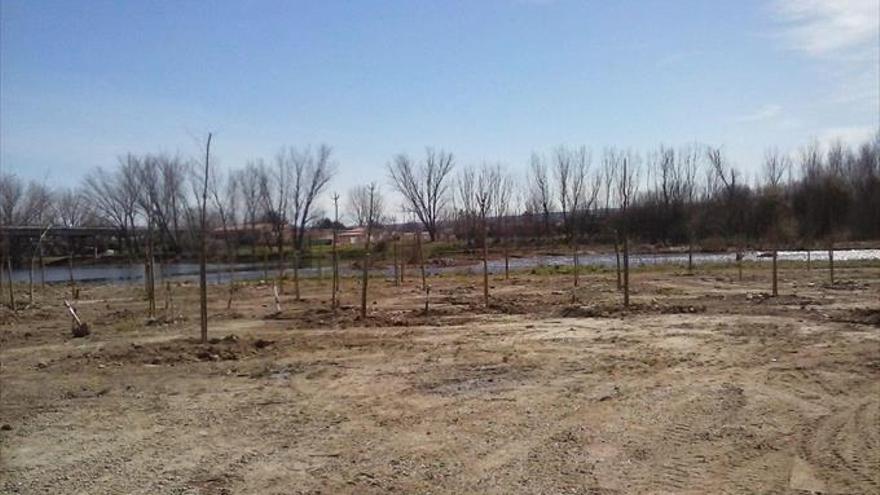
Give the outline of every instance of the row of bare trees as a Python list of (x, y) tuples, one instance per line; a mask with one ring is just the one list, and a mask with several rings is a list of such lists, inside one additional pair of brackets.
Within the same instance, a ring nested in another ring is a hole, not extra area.
[[(838, 141), (823, 146), (814, 141), (791, 155), (769, 148), (760, 172), (749, 176), (730, 162), (722, 148), (692, 144), (676, 148), (661, 146), (644, 154), (628, 149), (606, 148), (596, 155), (585, 147), (557, 147), (546, 154), (532, 153), (525, 181), (518, 185), (514, 175), (500, 163), (458, 168), (452, 152), (428, 148), (421, 158), (398, 154), (387, 165), (387, 183), (402, 201), (397, 220), (413, 223), (433, 241), (453, 237), (482, 256), (485, 300), (488, 304), (488, 248), (493, 243), (504, 249), (524, 243), (548, 243), (567, 246), (573, 258), (572, 298), (579, 283), (579, 246), (589, 242), (613, 243), (618, 261), (618, 287), (626, 293), (630, 242), (688, 245), (690, 254), (698, 244), (705, 248), (734, 245), (739, 252), (749, 245), (775, 250), (782, 245), (832, 244), (843, 239), (877, 239), (880, 235), (880, 135), (852, 149)], [(336, 170), (330, 146), (281, 149), (271, 160), (256, 159), (235, 170), (212, 169), (205, 176), (202, 158), (187, 159), (166, 154), (124, 155), (113, 168), (92, 170), (77, 188), (54, 190), (38, 182), (26, 184), (10, 173), (0, 176), (0, 219), (3, 225), (30, 225), (44, 228), (101, 225), (116, 229), (118, 248), (132, 260), (143, 259), (152, 315), (155, 311), (155, 261), (197, 254), (204, 243), (222, 243), (221, 249), (211, 249), (212, 257), (230, 265), (227, 307), (231, 307), (235, 291), (233, 266), (250, 247), (250, 258), (276, 259), (278, 291), (284, 295), (287, 269), (292, 269), (293, 296), (300, 299), (299, 270), (308, 249), (307, 231), (317, 222), (339, 229), (338, 194), (335, 198), (336, 222), (325, 219), (324, 209), (329, 204), (324, 195)], [(369, 234), (391, 218), (379, 183), (373, 182), (350, 192), (346, 212), (353, 222), (366, 228)], [(41, 238), (25, 240), (3, 239), (4, 265), (36, 265), (46, 245)], [(364, 197), (377, 209), (376, 216), (363, 214)], [(70, 264), (79, 247), (69, 240)]]

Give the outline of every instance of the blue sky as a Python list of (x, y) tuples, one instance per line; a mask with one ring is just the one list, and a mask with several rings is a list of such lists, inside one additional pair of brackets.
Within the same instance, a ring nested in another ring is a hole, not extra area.
[(746, 171), (757, 171), (765, 146), (794, 149), (812, 138), (862, 139), (880, 124), (880, 71), (878, 45), (879, 0), (677, 1), (348, 1), (72, 1), (2, 0), (0, 17), (0, 167), (24, 177), (65, 185), (97, 166), (112, 166), (120, 153), (164, 151), (194, 157), (207, 130), (216, 131), (215, 158), (224, 167), (239, 166), (256, 157), (271, 158), (282, 145), (332, 144), (340, 172), (332, 188), (344, 191), (354, 183), (385, 179), (384, 164), (397, 152), (420, 155), (427, 144), (454, 152), (460, 165), (498, 160), (521, 172), (533, 150), (546, 151), (559, 144), (588, 145), (597, 155), (606, 144), (640, 149), (697, 142), (723, 145), (733, 162)]

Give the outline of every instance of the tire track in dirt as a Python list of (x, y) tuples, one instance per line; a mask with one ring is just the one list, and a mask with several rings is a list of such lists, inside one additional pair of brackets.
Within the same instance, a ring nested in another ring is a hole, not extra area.
[[(762, 447), (761, 438), (745, 428), (730, 426), (744, 423), (742, 419), (750, 414), (743, 388), (726, 383), (718, 387), (709, 388), (681, 402), (663, 407), (672, 414), (656, 438), (639, 440), (664, 447), (645, 458), (633, 475), (636, 491), (659, 491), (682, 492), (698, 489), (708, 490), (713, 485), (720, 491), (728, 490), (735, 493), (751, 492), (757, 486), (767, 487), (767, 480), (763, 478), (760, 470), (756, 472), (747, 468), (773, 451)], [(781, 478), (773, 488), (782, 489), (783, 485)]]
[(826, 416), (804, 429), (803, 436), (798, 452), (828, 483), (833, 490), (857, 493), (880, 493), (880, 452), (876, 449), (880, 419), (878, 412), (878, 405), (880, 398), (873, 397), (855, 406)]

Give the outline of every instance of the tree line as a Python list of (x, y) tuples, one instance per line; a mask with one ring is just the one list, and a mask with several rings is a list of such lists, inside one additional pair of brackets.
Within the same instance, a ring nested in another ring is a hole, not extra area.
[[(467, 244), (480, 245), (484, 238), (532, 243), (607, 241), (621, 228), (621, 212), (626, 200), (631, 240), (668, 245), (702, 242), (708, 245), (732, 243), (806, 245), (829, 240), (858, 240), (880, 238), (880, 134), (853, 148), (837, 140), (824, 146), (814, 140), (790, 155), (768, 148), (759, 172), (748, 175), (728, 161), (722, 148), (692, 144), (676, 148), (662, 146), (641, 154), (630, 149), (606, 148), (595, 154), (585, 147), (563, 147), (532, 155), (523, 181), (501, 164), (457, 166), (453, 153), (428, 148), (421, 160), (400, 153), (387, 164), (387, 180), (375, 182), (380, 195), (382, 182), (401, 195), (402, 208), (381, 214), (380, 222), (395, 221), (420, 226), (432, 241), (451, 235)], [(148, 229), (157, 254), (174, 256), (198, 251), (198, 200), (202, 179), (199, 161), (166, 154), (126, 155), (114, 167), (93, 169), (77, 186), (52, 188), (38, 181), (24, 182), (13, 174), (0, 174), (0, 221), (4, 225), (58, 226), (65, 227), (108, 226), (118, 230), (120, 251), (135, 255), (148, 248), (134, 231)], [(310, 148), (284, 148), (270, 160), (258, 159), (232, 170), (213, 169), (208, 181), (207, 225), (212, 229), (254, 229), (258, 223), (271, 225), (271, 236), (243, 236), (253, 248), (261, 243), (275, 250), (278, 256), (302, 254), (310, 227), (333, 224), (319, 203), (337, 169), (329, 145)], [(342, 206), (354, 225), (362, 220), (350, 200)], [(284, 250), (285, 235), (290, 236), (290, 250)], [(11, 251), (28, 251), (17, 245)]]

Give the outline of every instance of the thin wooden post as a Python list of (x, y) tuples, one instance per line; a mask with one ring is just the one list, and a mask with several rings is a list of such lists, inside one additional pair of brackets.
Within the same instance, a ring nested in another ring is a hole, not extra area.
[(830, 283), (833, 287), (834, 281), (834, 256), (833, 241), (834, 240), (830, 241), (828, 250), (829, 264)]
[(338, 219), (339, 218), (338, 207), (339, 194), (334, 193), (333, 198), (335, 214), (335, 221), (333, 226), (332, 243), (332, 284), (331, 306), (335, 315), (338, 305), (338, 293), (340, 289), (339, 284), (338, 255), (337, 249)]
[[(407, 250), (402, 248), (402, 252), (400, 258), (400, 281), (401, 285), (405, 284), (405, 270), (407, 259)], [(405, 244), (402, 246), (404, 247), (407, 245)]]
[(34, 268), (35, 260), (32, 255), (30, 262), (29, 269), (29, 281), (28, 300), (29, 298), (28, 304), (29, 306), (33, 304), (34, 296)]
[(777, 263), (778, 251), (774, 248), (772, 255), (772, 293), (773, 297), (778, 297), (778, 274)]
[(488, 264), (488, 226), (485, 214), (483, 217), (483, 244), (482, 248), (483, 274), (483, 287), (484, 305), (488, 307), (489, 305), (489, 287)]
[(426, 316), (429, 312), (429, 307), (430, 295), (431, 287), (427, 285), (424, 292), (425, 296), (424, 303), (424, 313)]
[(623, 238), (623, 277), (624, 299), (624, 306), (628, 308), (630, 303), (629, 284), (629, 263), (628, 236), (625, 231)]
[(623, 288), (621, 273), (621, 264), (620, 241), (619, 233), (615, 228), (614, 233), (614, 246), (616, 265), (616, 283), (618, 292)]
[(200, 228), (200, 271), (199, 275), (200, 291), (200, 317), (201, 341), (204, 345), (208, 340), (207, 279), (207, 272), (206, 268), (207, 258), (207, 228), (206, 223), (207, 195), (209, 172), (210, 147), (212, 139), (212, 133), (209, 133), (207, 138), (205, 158), (204, 181), (202, 195), (202, 202)]
[(42, 236), (41, 236), (38, 248), (40, 250), (38, 251), (40, 270), (40, 285), (41, 289), (45, 288), (45, 264), (44, 259), (43, 240)]
[[(77, 295), (76, 284), (74, 274), (74, 248), (70, 245), (69, 252), (68, 266), (69, 276), (69, 281), (71, 292), (71, 297), (74, 299), (78, 299)], [(67, 241), (72, 243), (71, 238)]]
[(16, 304), (15, 300), (13, 283), (12, 274), (12, 257), (8, 252), (6, 259), (7, 267), (8, 284), (9, 294), (9, 298), (10, 308), (12, 311), (16, 311)]
[[(362, 320), (366, 319), (367, 311), (367, 296), (369, 276), (369, 270), (371, 257), (370, 248), (371, 234), (370, 229), (372, 228), (368, 225), (367, 230), (363, 264), (362, 277), (361, 298), (360, 317)], [(367, 220), (371, 222), (372, 218)]]
[(293, 271), (294, 275), (294, 290), (295, 300), (299, 301), (301, 298), (299, 278), (299, 267), (301, 256), (301, 250), (294, 244), (294, 262), (293, 260), (294, 267)]
[(166, 280), (165, 289), (165, 301), (166, 321), (173, 323), (175, 319), (174, 316), (174, 311), (173, 304), (171, 282)]
[(693, 274), (693, 236), (689, 234), (688, 245), (688, 265), (687, 270), (689, 275)]
[(427, 287), (426, 280), (426, 273), (422, 245), (422, 238), (420, 230), (416, 235), (417, 243), (417, 251), (418, 259), (420, 266), (422, 285), (422, 290), (425, 291)]
[(736, 254), (736, 261), (738, 272), (738, 281), (742, 282), (743, 278), (743, 258), (744, 256), (741, 248), (738, 244)]
[(394, 284), (396, 287), (400, 285), (399, 271), (399, 267), (398, 246), (397, 241), (392, 241), (393, 263), (393, 268)]

